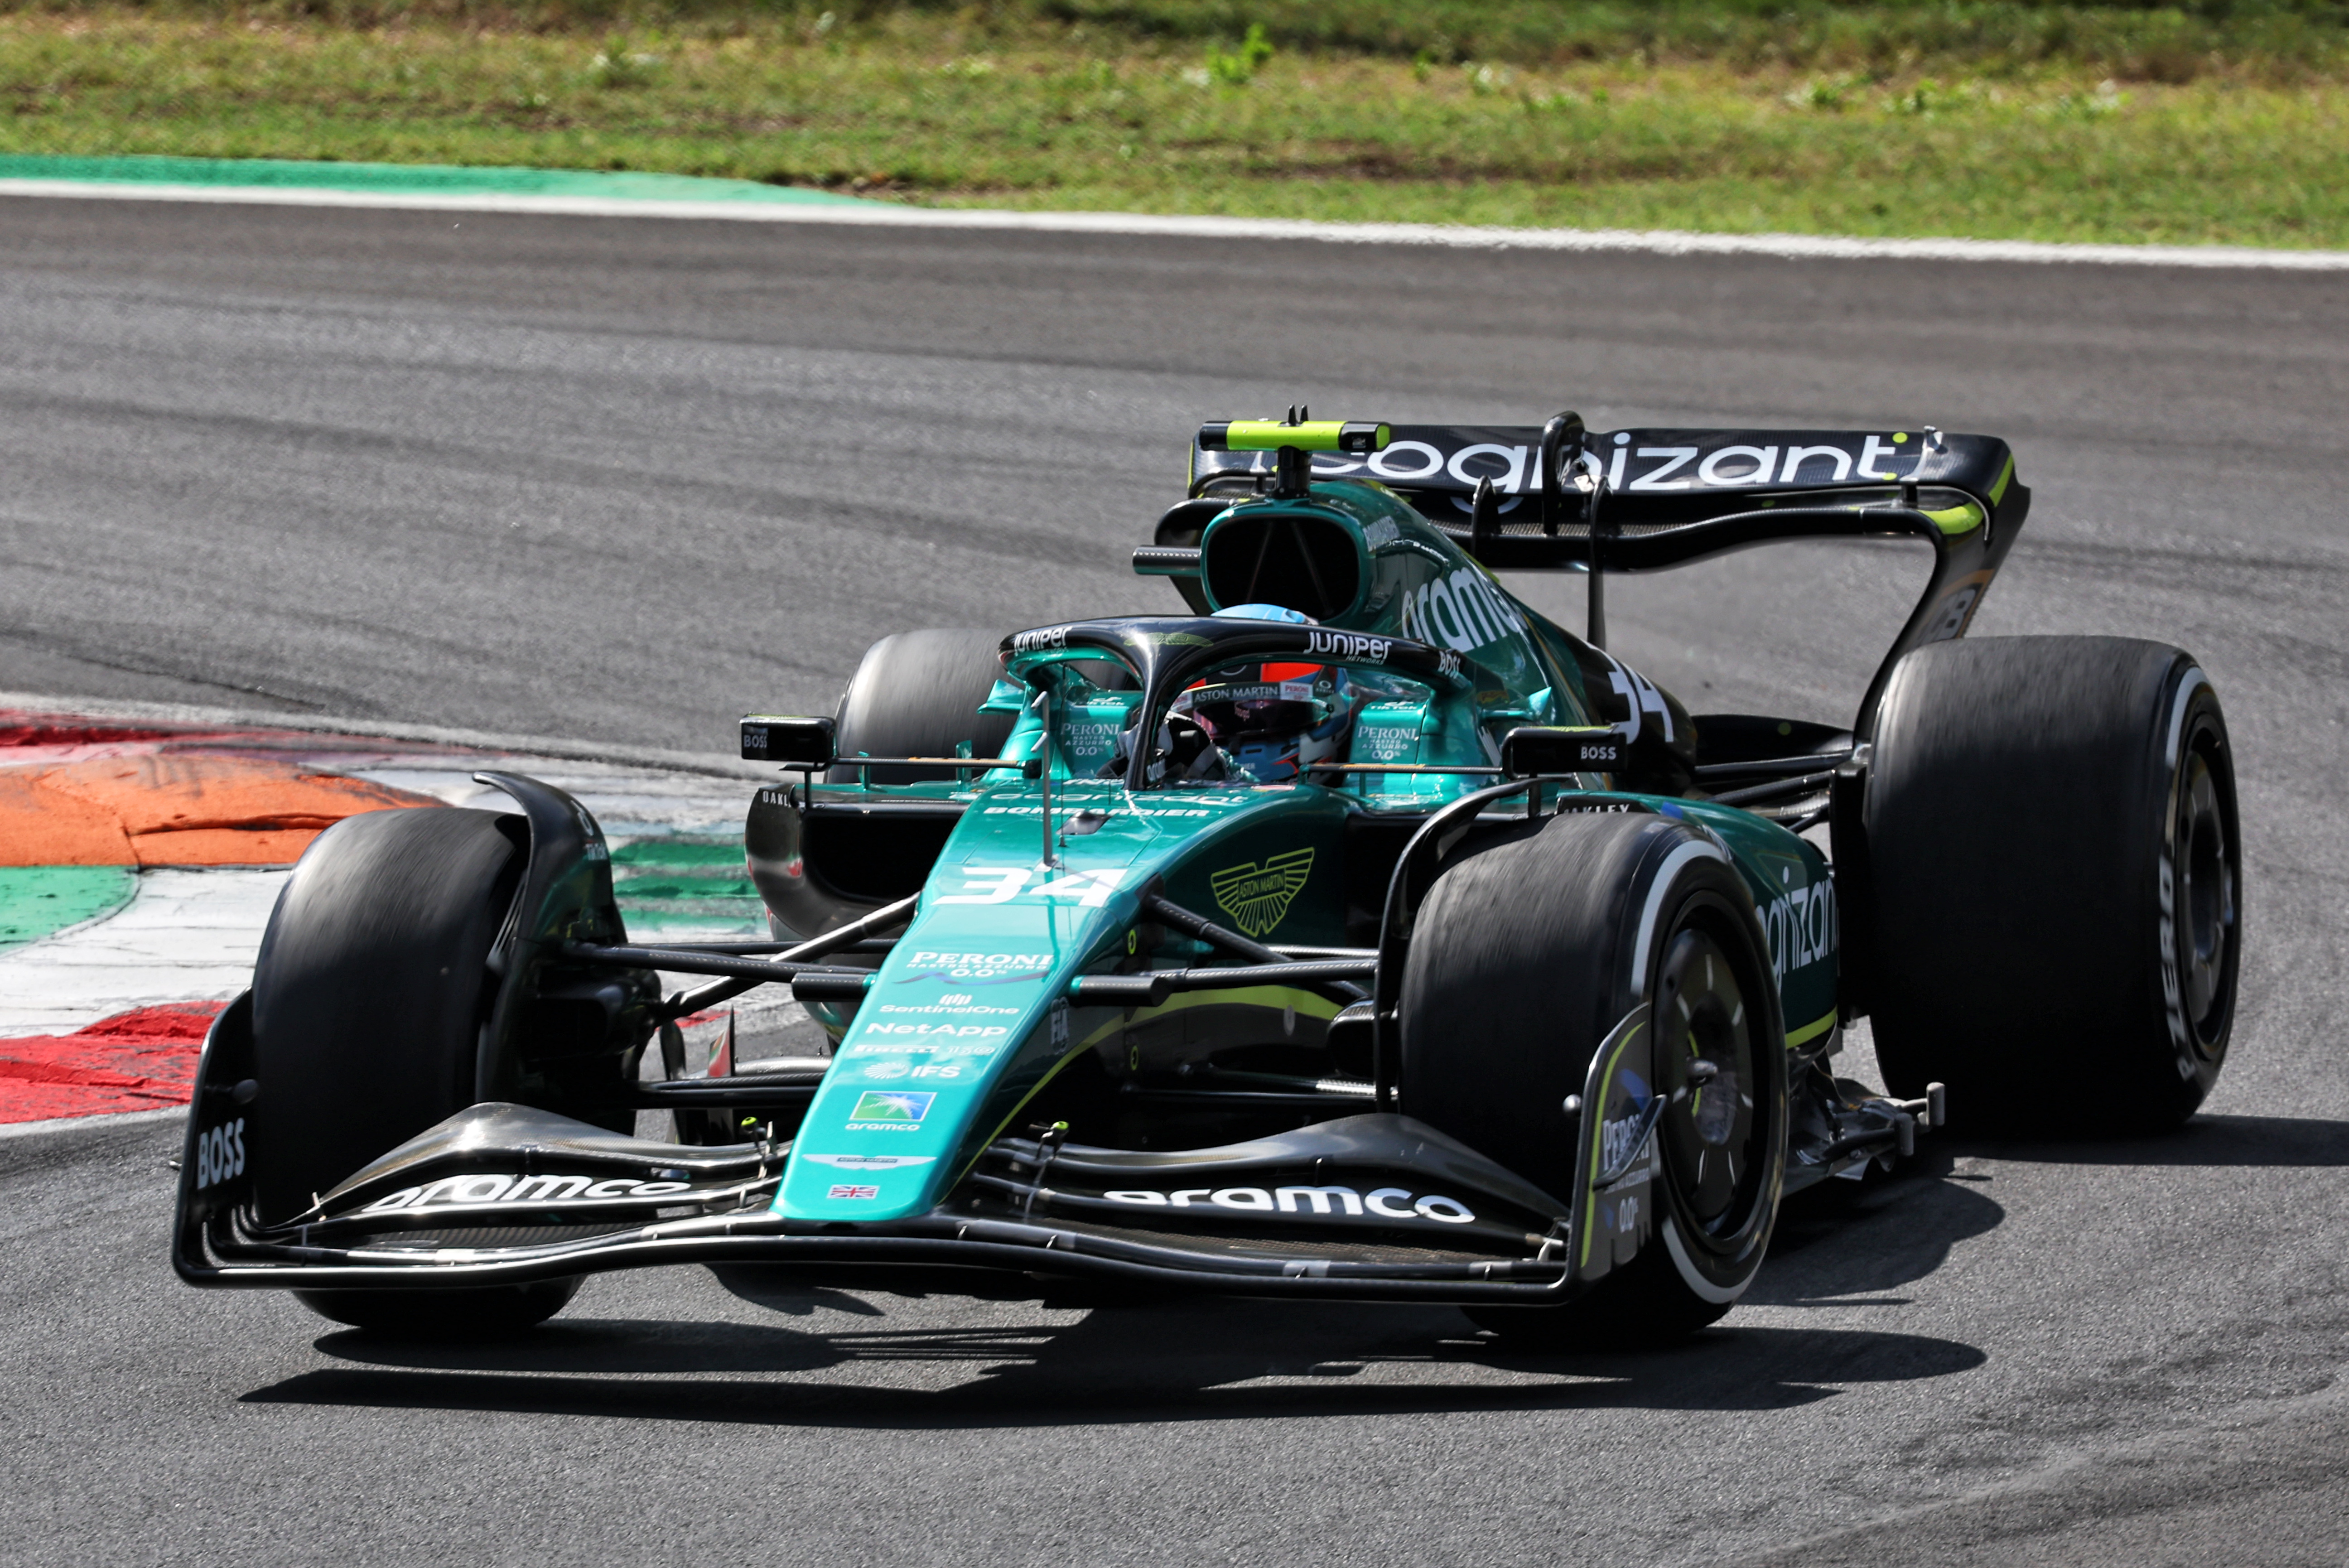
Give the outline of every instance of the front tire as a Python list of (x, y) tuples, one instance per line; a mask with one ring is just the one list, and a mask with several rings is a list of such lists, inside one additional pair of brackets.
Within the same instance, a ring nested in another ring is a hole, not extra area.
[(1648, 1085), (1668, 1103), (1659, 1125), (1658, 1228), (1632, 1260), (1562, 1308), (1475, 1308), (1468, 1315), (1506, 1338), (1547, 1345), (1653, 1343), (1682, 1337), (1723, 1316), (1758, 1272), (1777, 1212), (1787, 1127), (1784, 1036), (1767, 952), (1749, 893), (1717, 843), (1695, 829), (1664, 816), (1612, 815), (1557, 816), (1537, 832), (1482, 852), (1440, 877), (1418, 914), (1402, 990), (1402, 1103), (1407, 1114), (1448, 1131), (1567, 1202), (1572, 1197), (1576, 1127), (1562, 1102), (1582, 1093), (1592, 1056), (1619, 1022), (1643, 1000), (1652, 1002)]
[(1952, 1119), (1978, 1130), (2139, 1133), (2172, 1127), (2192, 1114), (2214, 1086), (2229, 1047), (2240, 964), (2241, 865), (2230, 747), (2215, 689), (2187, 653), (2158, 643), (2111, 638), (2013, 638), (1939, 644), (1909, 655), (1892, 674), (1879, 711), (1865, 814), (1875, 905), (1873, 1025), (1879, 1064), (1893, 1092), (1913, 1098), (1933, 1079), (1948, 1085)]
[(332, 1321), (387, 1337), (423, 1339), (490, 1339), (525, 1331), (560, 1312), (575, 1295), (583, 1281), (574, 1276), (523, 1285), (442, 1290), (386, 1290), (295, 1291), (293, 1294), (314, 1312)]
[[(259, 951), (254, 979), (254, 1048), (261, 1096), (256, 1105), (254, 1167), (258, 1213), (266, 1224), (291, 1221), (357, 1169), (474, 1102), (476, 1055), (495, 989), (488, 961), (523, 871), (526, 834), (521, 818), (463, 809), (418, 808), (360, 814), (328, 827), (304, 854), (282, 891)], [(336, 1321), (381, 1331), (431, 1334), (506, 1332), (548, 1317), (571, 1297), (575, 1280), (479, 1290), (295, 1292), (308, 1306)]]

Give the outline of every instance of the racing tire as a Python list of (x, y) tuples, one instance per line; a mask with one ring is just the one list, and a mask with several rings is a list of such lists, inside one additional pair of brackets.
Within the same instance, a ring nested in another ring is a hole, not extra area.
[[(835, 756), (955, 756), (957, 744), (969, 742), (972, 756), (998, 757), (1017, 715), (976, 711), (990, 693), (1001, 669), (998, 633), (959, 628), (908, 631), (885, 638), (869, 647), (838, 708)], [(834, 783), (854, 783), (864, 774), (874, 784), (893, 784), (955, 778), (953, 769), (905, 766), (860, 769), (844, 762), (835, 763), (829, 776)]]
[(293, 1293), (306, 1307), (329, 1320), (387, 1337), (442, 1340), (493, 1338), (523, 1332), (556, 1314), (573, 1299), (583, 1282), (579, 1276), (521, 1285), (438, 1290), (380, 1290), (296, 1291)]
[(2241, 863), (2230, 743), (2216, 691), (2189, 654), (2166, 645), (2115, 637), (1978, 639), (1934, 645), (1906, 656), (1889, 680), (1877, 721), (1863, 820), (1870, 872), (1871, 1022), (1879, 1064), (1893, 1093), (1914, 1098), (1933, 1080), (1946, 1084), (1951, 1125), (1982, 1133), (2070, 1132), (2108, 1137), (2167, 1130), (2189, 1117), (2212, 1089), (2228, 1051), (2240, 970)]
[[(260, 1092), (253, 1136), (256, 1208), (264, 1223), (289, 1221), (359, 1168), (474, 1102), (476, 1055), (496, 984), (487, 964), (526, 861), (523, 819), (470, 809), (415, 808), (361, 814), (332, 826), (306, 849), (282, 890), (256, 959), (253, 992), (254, 1045)], [(559, 1310), (577, 1287), (574, 1280), (523, 1287), (422, 1291), (295, 1291), (296, 1296), (324, 1316), (368, 1328), (416, 1334), (494, 1334), (537, 1322)]]
[[(1633, 1258), (1561, 1306), (1473, 1308), (1467, 1315), (1505, 1340), (1545, 1347), (1622, 1347), (1678, 1340), (1724, 1315), (1758, 1272), (1778, 1210), (1787, 1133), (1785, 1049), (1768, 950), (1750, 894), (1717, 839), (1666, 815), (1568, 815), (1454, 866), (1437, 880), (1418, 913), (1400, 996), (1403, 1112), (1451, 1134), (1559, 1198), (1561, 1212), (1573, 1195), (1578, 1127), (1564, 1101), (1583, 1093), (1591, 1059), (1617, 1025), (1641, 1000), (1655, 1000), (1650, 1082), (1668, 1101), (1658, 1127), (1657, 1228)], [(1693, 1085), (1689, 1068), (1702, 1058), (1720, 1069), (1711, 1086)], [(1699, 1114), (1715, 1087), (1735, 1092)]]

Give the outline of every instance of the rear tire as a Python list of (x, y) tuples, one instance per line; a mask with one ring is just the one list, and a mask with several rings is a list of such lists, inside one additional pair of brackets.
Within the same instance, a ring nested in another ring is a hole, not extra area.
[(2170, 1128), (2192, 1114), (2215, 1084), (2229, 1044), (2240, 960), (2240, 853), (2230, 747), (2216, 692), (2188, 654), (2162, 644), (2110, 638), (2013, 638), (1941, 643), (1910, 653), (1893, 672), (1879, 711), (1864, 819), (1874, 888), (1872, 1020), (1879, 1064), (1893, 1092), (1913, 1098), (1932, 1080), (1947, 1084), (1952, 1121), (1971, 1130), (2137, 1133)]
[[(1777, 1210), (1786, 1137), (1785, 1040), (1764, 940), (1745, 885), (1712, 839), (1671, 818), (1641, 815), (1557, 816), (1537, 832), (1484, 851), (1440, 877), (1416, 919), (1400, 1003), (1402, 1023), (1402, 1102), (1406, 1113), (1457, 1137), (1567, 1203), (1572, 1197), (1576, 1129), (1562, 1101), (1583, 1092), (1591, 1059), (1615, 1026), (1644, 998), (1656, 1002), (1648, 1080), (1669, 1103), (1657, 1131), (1662, 1170), (1655, 1189), (1660, 1225), (1633, 1260), (1562, 1308), (1472, 1308), (1469, 1317), (1507, 1339), (1547, 1346), (1648, 1344), (1680, 1338), (1723, 1316), (1759, 1269)], [(1709, 1085), (1691, 1078), (1699, 1059), (1718, 1069)]]
[[(282, 891), (259, 951), (254, 979), (254, 1046), (260, 1093), (253, 1134), (257, 1209), (264, 1223), (287, 1222), (361, 1167), (473, 1103), (477, 1050), (495, 986), (486, 964), (524, 867), (523, 819), (480, 811), (423, 807), (362, 814), (330, 826), (304, 854)], [(574, 1280), (481, 1290), (296, 1292), (309, 1306), (339, 1322), (406, 1333), (499, 1333), (536, 1322), (560, 1309), (577, 1287)]]
[[(976, 711), (990, 693), (1001, 668), (998, 633), (959, 628), (909, 631), (885, 638), (869, 647), (840, 704), (836, 737), (837, 756), (955, 756), (957, 744), (968, 742), (974, 757), (998, 757), (1016, 715)], [(952, 769), (902, 766), (861, 770), (843, 761), (831, 770), (831, 782), (854, 782), (865, 773), (872, 783), (891, 784), (955, 778)]]

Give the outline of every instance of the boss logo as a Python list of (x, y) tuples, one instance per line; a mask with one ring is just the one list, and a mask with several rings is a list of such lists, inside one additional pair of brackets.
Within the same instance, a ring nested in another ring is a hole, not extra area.
[(201, 1190), (243, 1175), (246, 1158), (243, 1138), (245, 1120), (238, 1117), (235, 1121), (201, 1132), (196, 1141), (196, 1188)]

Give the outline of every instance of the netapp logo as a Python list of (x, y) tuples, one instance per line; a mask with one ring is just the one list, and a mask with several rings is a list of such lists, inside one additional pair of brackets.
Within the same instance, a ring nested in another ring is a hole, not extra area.
[(689, 1182), (623, 1179), (598, 1179), (588, 1176), (515, 1176), (483, 1174), (453, 1178), (391, 1193), (367, 1205), (360, 1213), (375, 1213), (446, 1204), (471, 1206), (502, 1203), (574, 1203), (656, 1198), (688, 1191)]
[(1256, 1188), (1180, 1189), (1170, 1192), (1144, 1189), (1113, 1190), (1103, 1194), (1108, 1200), (1135, 1206), (1188, 1208), (1203, 1198), (1208, 1206), (1243, 1213), (1371, 1216), (1396, 1221), (1431, 1220), (1449, 1224), (1470, 1223), (1476, 1218), (1465, 1205), (1454, 1199), (1437, 1194), (1415, 1198), (1406, 1189), (1389, 1187), (1364, 1194), (1344, 1186), (1295, 1186), (1268, 1190)]
[(1306, 652), (1342, 659), (1385, 663), (1392, 646), (1391, 639), (1351, 633), (1316, 630), (1308, 632)]

